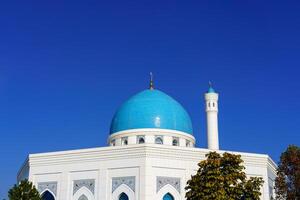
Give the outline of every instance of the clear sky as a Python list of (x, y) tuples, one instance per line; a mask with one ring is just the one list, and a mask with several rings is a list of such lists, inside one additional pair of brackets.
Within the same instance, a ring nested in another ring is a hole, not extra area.
[(213, 82), (215, 88), (220, 94), (220, 111), (219, 115), (220, 145), (221, 149), (268, 154), (277, 162), (282, 151), (290, 144), (300, 145), (300, 80), (300, 1), (172, 1), (168, 0), (132, 1), (10, 1), (0, 2), (0, 151), (1, 155), (0, 176), (0, 199), (6, 196), (7, 191), (16, 181), (16, 174), (28, 154), (32, 153), (105, 146), (112, 117), (118, 106), (132, 95), (148, 87), (149, 71), (154, 72), (155, 86), (178, 100), (187, 110), (191, 116), (198, 147), (206, 147), (206, 132), (203, 94), (207, 89), (209, 79)]

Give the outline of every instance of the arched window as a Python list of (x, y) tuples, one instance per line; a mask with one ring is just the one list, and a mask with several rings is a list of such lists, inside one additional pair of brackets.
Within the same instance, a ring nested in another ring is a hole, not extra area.
[(115, 146), (116, 144), (116, 143), (115, 139), (112, 139), (111, 142), (111, 146)]
[(186, 140), (186, 147), (190, 147), (191, 146), (191, 142), (188, 140)]
[(48, 191), (45, 191), (42, 195), (42, 200), (55, 200), (54, 196)]
[(179, 146), (179, 138), (175, 137), (173, 137), (172, 144), (174, 146)]
[(164, 195), (163, 200), (174, 200), (174, 198), (170, 193), (166, 193), (168, 194)]
[(77, 199), (80, 200), (88, 200), (88, 199), (84, 194), (82, 195)]
[(119, 198), (119, 200), (129, 200), (128, 196), (123, 192), (123, 194), (122, 192)]
[(122, 144), (123, 145), (128, 145), (128, 137), (123, 137), (121, 138)]
[(139, 136), (138, 139), (138, 144), (144, 144), (145, 142), (145, 140), (143, 136)]
[(156, 137), (155, 140), (155, 144), (163, 144), (163, 139), (160, 137)]

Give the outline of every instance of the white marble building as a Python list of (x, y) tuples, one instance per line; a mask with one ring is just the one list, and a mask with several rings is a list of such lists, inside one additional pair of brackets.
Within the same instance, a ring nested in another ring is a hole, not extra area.
[[(205, 95), (206, 107), (208, 148), (196, 148), (191, 121), (189, 115), (179, 103), (169, 96), (162, 92), (154, 89), (151, 82), (150, 88), (133, 96), (120, 107), (113, 118), (108, 139), (108, 146), (104, 147), (66, 151), (30, 154), (18, 173), (18, 181), (27, 178), (34, 183), (45, 200), (149, 200), (185, 200), (185, 186), (187, 181), (198, 169), (197, 165), (199, 161), (205, 159), (205, 154), (212, 150), (222, 153), (224, 150), (219, 150), (218, 133), (218, 94), (210, 87)], [(276, 165), (268, 155), (237, 152), (232, 152), (242, 155), (248, 176), (262, 177), (264, 181), (261, 199), (269, 200), (273, 193)]]

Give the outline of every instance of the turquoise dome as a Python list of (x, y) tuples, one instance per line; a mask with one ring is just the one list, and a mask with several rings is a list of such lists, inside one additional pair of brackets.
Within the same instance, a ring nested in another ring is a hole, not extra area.
[(158, 90), (153, 90), (149, 89), (141, 92), (133, 96), (128, 100), (118, 109), (113, 118), (110, 129), (110, 134), (125, 130), (145, 128), (152, 128), (167, 129), (185, 132), (185, 133), (192, 134), (193, 132), (191, 119), (186, 111), (178, 102), (168, 95)]

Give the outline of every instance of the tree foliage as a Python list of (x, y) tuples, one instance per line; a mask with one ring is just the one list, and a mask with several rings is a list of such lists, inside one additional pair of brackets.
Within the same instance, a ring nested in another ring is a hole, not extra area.
[(206, 155), (207, 159), (202, 161), (198, 164), (199, 168), (196, 174), (187, 182), (186, 191), (186, 196), (187, 200), (254, 200), (258, 200), (261, 194), (260, 191), (260, 187), (262, 186), (263, 182), (262, 178), (254, 177), (247, 179), (245, 172), (243, 170), (246, 168), (242, 165), (243, 161), (240, 155), (236, 155), (228, 153), (221, 155), (215, 152), (211, 152)]
[(280, 159), (279, 165), (277, 171), (277, 176), (275, 180), (275, 185), (276, 199), (281, 200), (300, 200), (300, 148), (296, 146), (292, 145), (290, 145), (285, 152), (282, 153)]
[(38, 191), (32, 183), (27, 180), (22, 180), (18, 185), (14, 185), (14, 187), (9, 190), (8, 194), (9, 200), (42, 200)]

